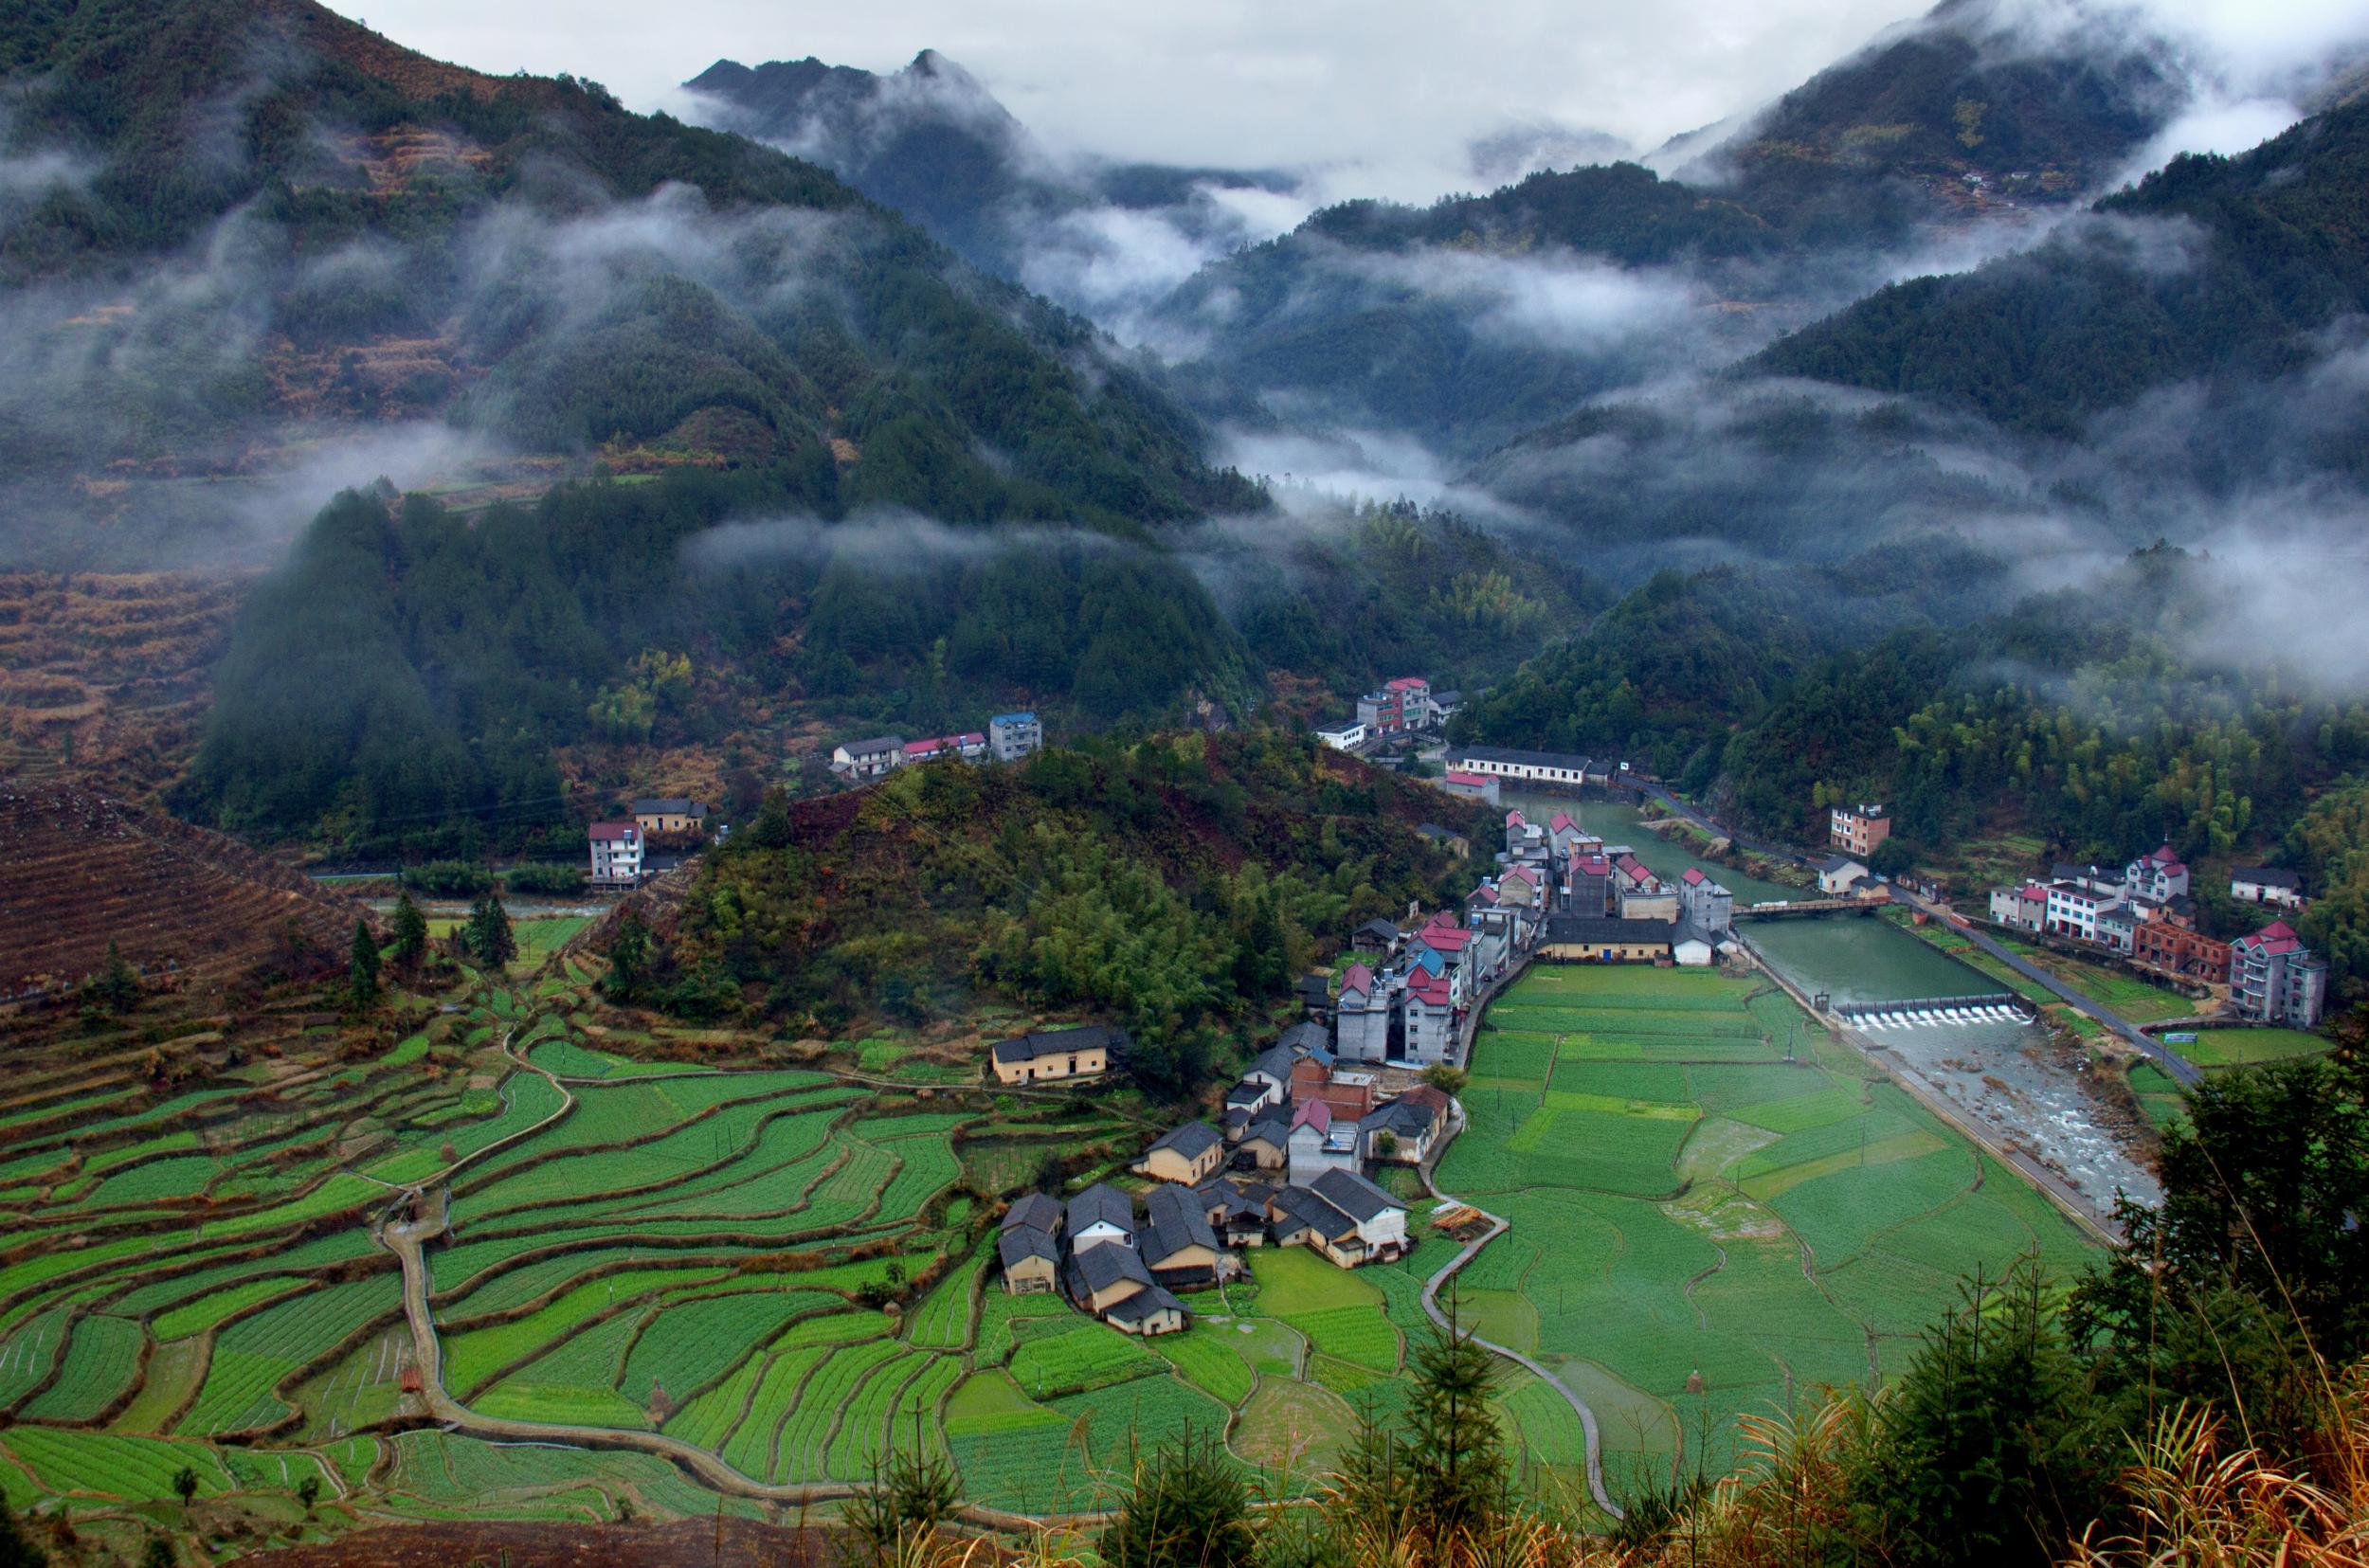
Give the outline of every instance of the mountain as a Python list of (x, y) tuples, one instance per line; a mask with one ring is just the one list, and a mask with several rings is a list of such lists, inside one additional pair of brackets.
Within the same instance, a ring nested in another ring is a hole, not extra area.
[(1125, 230), (1148, 226), (1188, 259), (1222, 255), (1259, 232), (1256, 209), (1293, 196), (1297, 181), (1287, 173), (1061, 158), (1045, 147), (967, 71), (937, 51), (925, 49), (898, 73), (882, 75), (809, 59), (748, 65), (721, 60), (685, 84), (707, 123), (752, 136), (819, 164), (866, 195), (900, 212), (981, 268), (1037, 289), (1069, 306), (1105, 317), (1138, 307), (1184, 274), (1165, 269), (1146, 279)]
[[(0, 26), (0, 57), (12, 100), (0, 229), (0, 456), (22, 479), (0, 524), (0, 548), (54, 560), (191, 558), (283, 537), (330, 490), (402, 464), (425, 476), (484, 464), (531, 492), (565, 472), (787, 465), (810, 476), (818, 506), (903, 504), (973, 521), (1058, 515), (1120, 533), (1257, 498), (1200, 460), (1197, 426), (1087, 325), (962, 263), (907, 223), (810, 164), (740, 137), (626, 111), (596, 85), (569, 79), (489, 78), (424, 59), (305, 0), (95, 0), (14, 9)], [(300, 470), (300, 499), (269, 492), (269, 478)]]
[(1397, 428), (1453, 455), (1474, 458), (1604, 391), (1727, 362), (1846, 304), (1893, 273), (1893, 256), (1925, 244), (1985, 244), (2031, 226), (2040, 212), (2092, 197), (2184, 105), (2187, 87), (2168, 44), (2068, 27), (2048, 40), (2024, 40), (1987, 0), (1951, 0), (1720, 135), (1690, 136), (1654, 160), (1670, 178), (1626, 163), (1541, 172), (1485, 195), (1454, 197), (1423, 208), (1364, 201), (1321, 210), (1290, 233), (1205, 268), (1159, 307), (1160, 339), (1200, 345), (1179, 377), (1213, 418)]
[(1971, 410), (2010, 428), (2078, 436), (2094, 417), (2174, 382), (2202, 377), (2251, 383), (2301, 371), (2329, 352), (2328, 333), (2369, 308), (2369, 100), (2358, 96), (2238, 157), (2182, 156), (2135, 188), (2099, 203), (2090, 221), (2065, 226), (2045, 244), (1964, 274), (1924, 278), (1890, 287), (1765, 351), (1755, 369), (1919, 396)]

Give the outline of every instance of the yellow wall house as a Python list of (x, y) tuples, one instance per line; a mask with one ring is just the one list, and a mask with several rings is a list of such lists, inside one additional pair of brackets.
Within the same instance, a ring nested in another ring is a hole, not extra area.
[(1226, 1154), (1221, 1136), (1204, 1123), (1195, 1121), (1179, 1126), (1154, 1142), (1133, 1167), (1137, 1173), (1164, 1181), (1194, 1185), (1217, 1172)]
[(666, 835), (696, 835), (703, 832), (706, 811), (704, 804), (686, 798), (663, 798), (660, 799), (637, 799), (632, 803), (635, 818), (644, 836)]
[(1548, 920), (1537, 951), (1540, 957), (1562, 962), (1652, 962), (1671, 957), (1675, 925), (1652, 919), (1636, 921), (1582, 916), (1555, 916)]
[(1099, 1025), (1032, 1034), (998, 1042), (990, 1049), (994, 1071), (1000, 1083), (1013, 1085), (1097, 1076), (1109, 1071), (1113, 1053), (1128, 1043), (1125, 1032)]

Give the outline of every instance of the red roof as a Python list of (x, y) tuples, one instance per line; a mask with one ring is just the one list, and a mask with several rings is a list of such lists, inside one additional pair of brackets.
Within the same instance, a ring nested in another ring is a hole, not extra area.
[(1709, 879), (1699, 868), (1691, 867), (1682, 874), (1682, 880), (1690, 887), (1699, 885)]
[(1429, 971), (1419, 968), (1410, 979), (1407, 985), (1408, 993), (1431, 1006), (1447, 1007), (1453, 1004), (1453, 987), (1444, 975), (1433, 975)]
[(1484, 785), (1492, 782), (1492, 776), (1467, 770), (1448, 770), (1443, 777), (1447, 783), (1470, 785)]
[(1581, 863), (1583, 869), (1591, 874), (1600, 876), (1608, 875), (1612, 865), (1605, 856), (1598, 854), (1586, 856)]
[(1356, 990), (1370, 993), (1373, 982), (1373, 972), (1365, 965), (1361, 963), (1352, 964), (1343, 973), (1342, 985), (1344, 991)]
[(1565, 812), (1558, 811), (1549, 822), (1549, 831), (1559, 831), (1565, 828), (1575, 828), (1579, 825)]
[(1498, 899), (1499, 895), (1495, 887), (1486, 884), (1477, 887), (1469, 897), (1470, 902), (1481, 904), (1494, 904)]
[(2283, 919), (2249, 936), (2238, 939), (2236, 946), (2258, 948), (2269, 954), (2278, 955), (2292, 951), (2301, 946), (2298, 934)]
[(2035, 902), (2046, 903), (2048, 889), (2040, 884), (2033, 883), (2024, 885), (2018, 895), (2020, 899)]
[(1510, 868), (1503, 874), (1505, 878), (1519, 878), (1535, 888), (1540, 885), (1542, 874), (1535, 867), (1528, 865), (1517, 865)]
[(1444, 955), (1460, 952), (1469, 945), (1472, 933), (1460, 928), (1453, 927), (1425, 928), (1418, 939), (1421, 944)]
[(967, 746), (984, 746), (986, 742), (986, 735), (983, 732), (972, 731), (964, 733), (957, 738), (960, 744)]
[(1303, 1125), (1312, 1125), (1321, 1132), (1329, 1132), (1331, 1120), (1331, 1109), (1323, 1099), (1311, 1098), (1301, 1103), (1293, 1115), (1291, 1126), (1293, 1130)]
[(1424, 677), (1408, 676), (1394, 678), (1385, 683), (1385, 690), (1402, 692), (1428, 688), (1428, 680)]
[(1507, 814), (1505, 820), (1507, 826), (1527, 825), (1527, 820), (1519, 810), (1510, 810)]
[(614, 840), (638, 837), (638, 823), (631, 821), (607, 821), (591, 823), (588, 831), (589, 838)]

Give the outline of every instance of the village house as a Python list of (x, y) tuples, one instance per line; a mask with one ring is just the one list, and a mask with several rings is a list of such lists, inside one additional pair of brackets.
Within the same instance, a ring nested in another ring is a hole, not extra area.
[(1323, 1099), (1311, 1099), (1298, 1105), (1293, 1112), (1288, 1136), (1288, 1169), (1290, 1181), (1302, 1186), (1326, 1170), (1352, 1168), (1362, 1155), (1355, 1121), (1336, 1122), (1330, 1106)]
[(2049, 933), (2091, 942), (2099, 941), (2098, 917), (2102, 912), (2118, 907), (2123, 899), (2119, 888), (2109, 892), (2082, 882), (2067, 880), (2051, 883), (2045, 891), (2047, 897), (2044, 929)]
[(1617, 891), (1619, 919), (1630, 921), (1673, 922), (1678, 918), (1680, 903), (1678, 890), (1661, 880), (1632, 855), (1616, 859), (1613, 885)]
[(1018, 712), (992, 716), (987, 733), (990, 749), (995, 761), (1006, 763), (1020, 760), (1042, 748), (1043, 743), (1042, 728), (1034, 712)]
[(1816, 863), (1820, 892), (1830, 896), (1847, 896), (1856, 892), (1858, 884), (1870, 876), (1869, 868), (1861, 861), (1843, 856), (1834, 856)]
[(1449, 749), (1447, 765), (1456, 770), (1495, 776), (1501, 780), (1574, 791), (1585, 784), (1608, 785), (1615, 772), (1628, 774), (1628, 766), (1570, 754), (1497, 748), (1469, 747)]
[(2098, 909), (2095, 917), (2095, 940), (2099, 945), (2123, 955), (2131, 955), (2135, 945), (2135, 929), (2143, 923), (2131, 904), (2125, 902)]
[(2048, 893), (2045, 888), (2035, 883), (2026, 883), (2019, 886), (1993, 889), (1989, 895), (1990, 917), (1995, 923), (2013, 928), (2035, 932), (2045, 929)]
[(1359, 1131), (1363, 1157), (1369, 1162), (1418, 1164), (1429, 1156), (1438, 1127), (1433, 1112), (1426, 1105), (1400, 1096), (1375, 1108), (1360, 1121)]
[(1430, 685), (1424, 677), (1405, 676), (1391, 679), (1379, 691), (1362, 695), (1357, 702), (1356, 721), (1376, 736), (1434, 728), (1440, 721), (1431, 700)]
[(1674, 924), (1575, 914), (1549, 916), (1536, 952), (1541, 957), (1561, 962), (1651, 963), (1669, 958), (1677, 932)]
[(1403, 990), (1402, 1037), (1404, 1046), (1403, 1058), (1409, 1065), (1423, 1066), (1449, 1060), (1454, 1053), (1461, 1012), (1453, 982), (1444, 974), (1419, 964), (1409, 975)]
[(1267, 1235), (1267, 1204), (1276, 1189), (1273, 1183), (1254, 1180), (1218, 1179), (1193, 1190), (1202, 1202), (1210, 1226), (1224, 1246), (1237, 1249), (1265, 1245)]
[(1006, 1291), (1017, 1294), (1051, 1292), (1058, 1288), (1060, 1258), (1058, 1239), (1063, 1220), (1062, 1205), (1041, 1193), (1030, 1193), (1018, 1199), (1004, 1217), (998, 1243), (998, 1254)]
[(2299, 909), (2304, 905), (2298, 874), (2291, 871), (2267, 867), (2238, 867), (2232, 870), (2230, 892), (2233, 899)]
[(988, 748), (987, 738), (984, 732), (969, 732), (909, 742), (903, 747), (907, 765), (917, 765), (941, 759), (957, 758), (975, 762), (986, 758)]
[(1271, 1224), (1277, 1246), (1307, 1245), (1341, 1268), (1353, 1268), (1369, 1261), (1389, 1261), (1404, 1254), (1406, 1206), (1353, 1170), (1331, 1168), (1310, 1181), (1281, 1189), (1270, 1202)]
[(833, 751), (829, 769), (835, 774), (852, 781), (881, 777), (902, 766), (906, 760), (902, 737), (882, 736), (840, 744)]
[(1236, 1145), (1235, 1162), (1245, 1169), (1283, 1171), (1288, 1168), (1293, 1114), (1289, 1108), (1277, 1105), (1254, 1116)]
[(2317, 1028), (2324, 1015), (2328, 977), (2327, 964), (2306, 947), (2293, 928), (2283, 920), (2231, 944), (2230, 1003), (2240, 1018), (2304, 1030)]
[(1064, 1227), (1073, 1253), (1111, 1245), (1132, 1249), (1136, 1231), (1131, 1199), (1124, 1193), (1107, 1183), (1097, 1182), (1073, 1197), (1065, 1207)]
[(1315, 1100), (1327, 1104), (1335, 1117), (1359, 1118), (1371, 1109), (1377, 1099), (1377, 1080), (1369, 1073), (1335, 1068), (1329, 1054), (1313, 1053), (1297, 1057), (1293, 1066), (1289, 1098), (1294, 1108)]
[(1379, 981), (1374, 971), (1363, 964), (1353, 964), (1343, 973), (1340, 993), (1334, 1003), (1334, 1050), (1344, 1059), (1380, 1063), (1387, 1057), (1394, 999), (1391, 988)]
[(1130, 1038), (1125, 1031), (1096, 1024), (1062, 1030), (1034, 1033), (994, 1043), (989, 1054), (999, 1082), (1013, 1085), (1093, 1077), (1108, 1072), (1114, 1053), (1127, 1047)]
[(1191, 1186), (1205, 1180), (1219, 1169), (1225, 1158), (1224, 1143), (1220, 1134), (1204, 1123), (1193, 1120), (1175, 1127), (1155, 1141), (1132, 1168), (1138, 1173), (1160, 1181)]
[(1359, 927), (1351, 935), (1350, 946), (1354, 950), (1379, 953), (1386, 957), (1395, 952), (1402, 936), (1399, 928), (1388, 920), (1375, 918)]
[(1215, 1286), (1228, 1271), (1229, 1264), (1200, 1198), (1184, 1186), (1164, 1184), (1151, 1192), (1146, 1199), (1147, 1222), (1139, 1239), (1139, 1251), (1155, 1283), (1170, 1289), (1188, 1289)]
[(639, 798), (631, 802), (631, 811), (644, 838), (698, 837), (703, 834), (707, 809), (703, 803), (687, 798)]
[(1426, 822), (1418, 825), (1416, 832), (1436, 847), (1458, 859), (1469, 859), (1471, 855), (1471, 842), (1466, 837), (1439, 824)]
[(2131, 900), (2145, 899), (2160, 905), (2186, 895), (2190, 890), (2190, 871), (2166, 843), (2157, 850), (2128, 863), (2125, 870), (2124, 882), (2125, 896)]
[(1143, 1257), (1130, 1247), (1112, 1245), (1087, 1246), (1080, 1243), (1074, 1248), (1067, 1271), (1068, 1294), (1080, 1308), (1097, 1317), (1119, 1301), (1155, 1283)]
[(1167, 1289), (1156, 1284), (1124, 1297), (1101, 1314), (1104, 1322), (1124, 1332), (1148, 1337), (1182, 1331), (1190, 1326), (1190, 1310)]
[(1445, 771), (1438, 784), (1446, 793), (1462, 798), (1477, 800), (1492, 807), (1500, 803), (1502, 784), (1499, 779), (1489, 774), (1461, 768), (1452, 768)]
[(2231, 973), (2232, 946), (2172, 920), (2140, 922), (2134, 930), (2133, 964), (2168, 977), (2201, 983), (2225, 982)]
[(1684, 921), (1708, 939), (1716, 939), (1733, 928), (1733, 893), (1697, 868), (1690, 867), (1681, 876), (1679, 886), (1680, 913)]
[(591, 885), (597, 888), (634, 887), (641, 880), (643, 864), (643, 835), (637, 821), (608, 821), (592, 823), (588, 830)]
[(1891, 824), (1887, 809), (1881, 803), (1863, 803), (1853, 806), (1836, 806), (1830, 811), (1830, 847), (1864, 861), (1890, 836)]
[(1367, 738), (1367, 729), (1363, 723), (1353, 722), (1318, 729), (1314, 733), (1321, 744), (1338, 751), (1354, 752), (1364, 746)]

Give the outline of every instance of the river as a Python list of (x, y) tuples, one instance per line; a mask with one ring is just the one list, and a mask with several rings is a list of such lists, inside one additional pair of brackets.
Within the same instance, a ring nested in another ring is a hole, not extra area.
[[(2152, 1203), (2161, 1193), (2137, 1139), (2091, 1082), (2085, 1053), (2036, 1026), (2000, 1021), (1872, 1029), (1855, 1038), (1895, 1056), (1960, 1109), (2061, 1174), (2103, 1214), (2120, 1192)], [(1882, 917), (1830, 916), (1753, 922), (1749, 937), (1765, 961), (1807, 992), (1827, 994), (1839, 1003), (2001, 992), (2003, 986)], [(1610, 843), (1627, 843), (1644, 864), (1668, 880), (1698, 866), (1735, 893), (1737, 906), (1805, 896), (1802, 889), (1757, 879), (1695, 857), (1684, 845), (1644, 828), (1638, 807), (1507, 791), (1504, 805), (1541, 822), (1564, 810)]]

